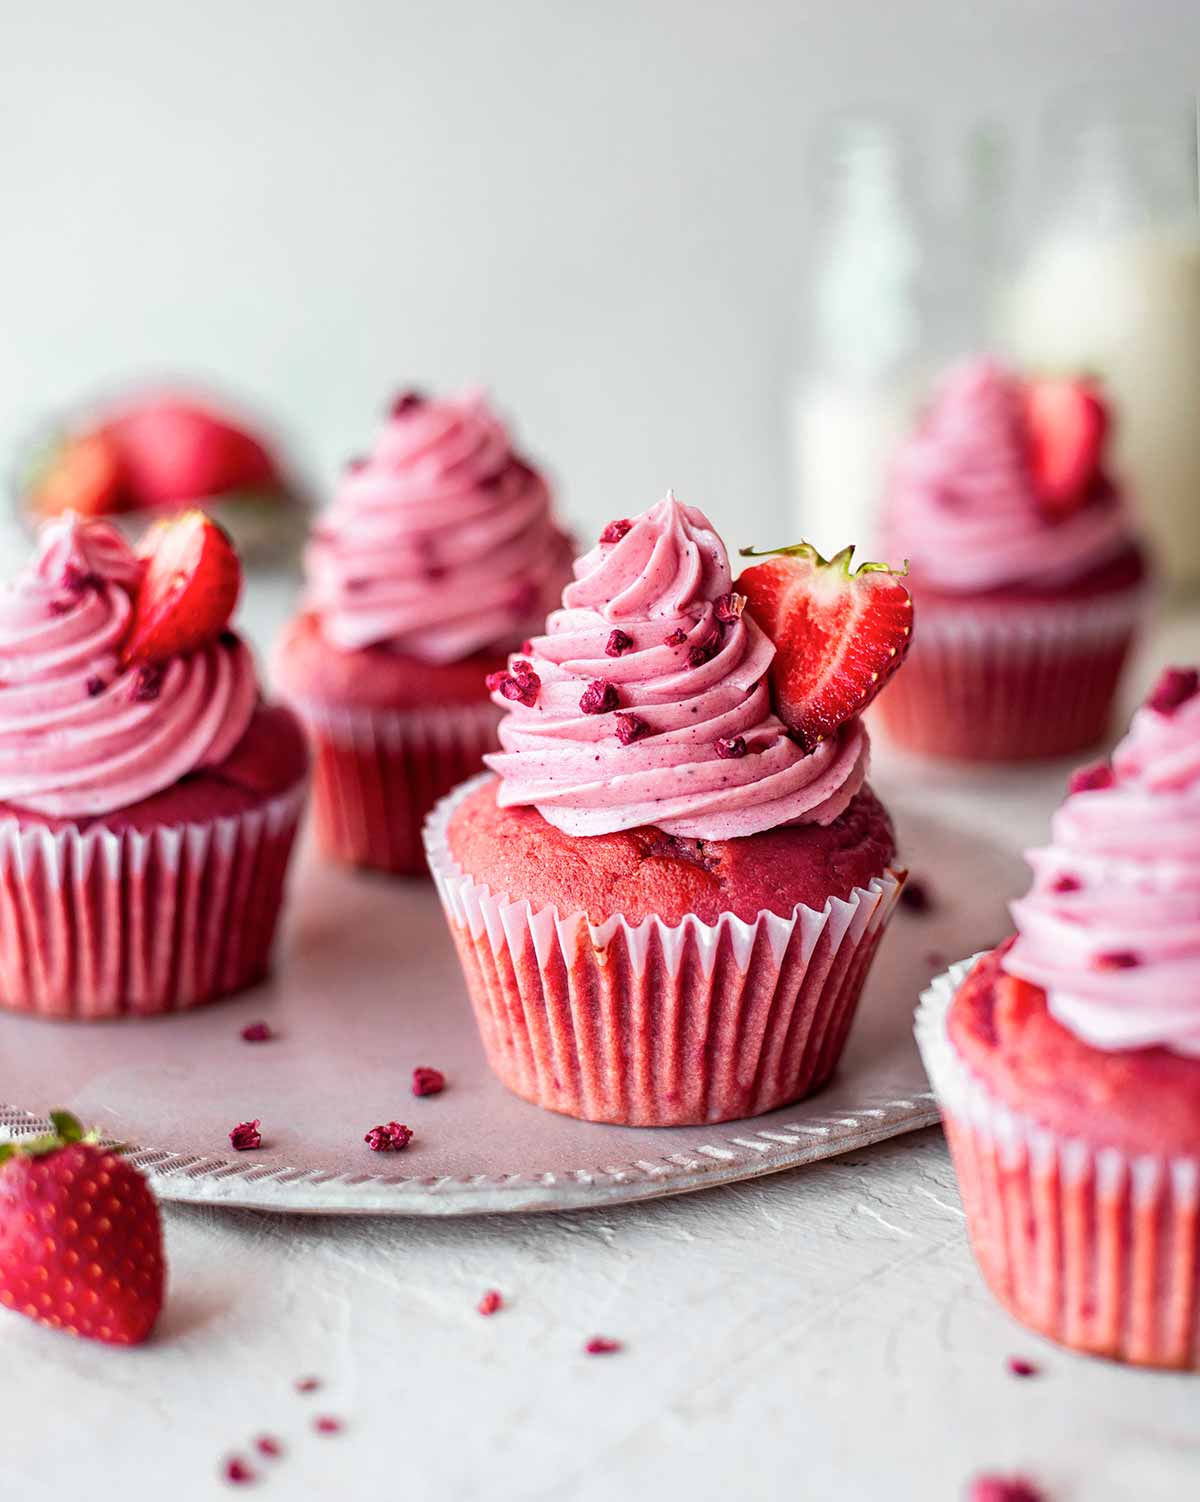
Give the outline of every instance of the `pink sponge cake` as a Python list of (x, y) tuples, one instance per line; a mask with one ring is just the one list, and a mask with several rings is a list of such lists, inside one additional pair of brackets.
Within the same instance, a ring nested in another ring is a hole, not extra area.
[(0, 597), (0, 1005), (41, 1015), (90, 1019), (180, 1010), (253, 983), (265, 972), (282, 897), (284, 876), (306, 784), (307, 755), (299, 725), (287, 710), (262, 704), (251, 654), (227, 625), (241, 582), (236, 556), (217, 526), (197, 511), (161, 527), (138, 558), (110, 525), (67, 517), (44, 528), (36, 558)]
[(955, 986), (955, 972), (938, 982), (924, 1000), (917, 1027), (923, 1054), (943, 1111), (977, 1257), (993, 1289), (1018, 1318), (1067, 1345), (1143, 1365), (1200, 1367), (1200, 674), (1175, 668), (1164, 675), (1111, 760), (1076, 774), (1047, 847), (1031, 852), (1034, 887), (1014, 908), (1018, 935), (978, 961)]
[(904, 675), (880, 702), (878, 714), (890, 738), (911, 752), (974, 761), (1002, 761), (1066, 755), (1098, 743), (1107, 732), (1118, 680), (1147, 599), (1147, 570), (1123, 494), (1107, 466), (1108, 410), (1097, 390), (1087, 381), (1025, 379), (990, 360), (974, 360), (950, 372), (921, 423), (897, 453), (885, 502), (884, 545), (891, 555), (909, 559), (911, 590), (920, 610), (921, 629)]
[(478, 393), (438, 400), (407, 392), (395, 401), (371, 455), (351, 462), (335, 496), (313, 530), (306, 556), (308, 588), (304, 607), (279, 642), (274, 664), (280, 687), (306, 724), (315, 752), (314, 813), (324, 852), (343, 862), (401, 874), (424, 872), (421, 824), (437, 799), (481, 766), (484, 752), (494, 746), (497, 715), (483, 684), (488, 673), (502, 669), (508, 653), (537, 625), (560, 590), (569, 568), (569, 544), (553, 519), (551, 495), (543, 477), (515, 452), (507, 430)]
[(769, 675), (777, 651), (734, 590), (726, 550), (704, 515), (669, 496), (638, 519), (614, 523), (582, 559), (546, 629), (491, 682), (495, 700), (507, 709), (490, 777), (470, 783), (442, 804), (428, 826), (430, 860), (454, 933), (490, 1063), (511, 1090), (548, 1108), (589, 1119), (643, 1125), (702, 1123), (755, 1114), (797, 1099), (825, 1081), (837, 1063), (874, 951), (900, 888), (890, 821), (866, 783), (869, 740), (855, 715), (808, 747), (773, 713)]

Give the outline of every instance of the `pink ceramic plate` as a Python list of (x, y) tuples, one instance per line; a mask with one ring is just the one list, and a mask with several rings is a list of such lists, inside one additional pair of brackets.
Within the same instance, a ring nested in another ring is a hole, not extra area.
[[(846, 1057), (834, 1082), (811, 1100), (747, 1122), (662, 1130), (593, 1125), (546, 1113), (507, 1094), (485, 1067), (460, 974), (434, 893), (426, 883), (398, 883), (323, 867), (309, 848), (302, 849), (275, 979), (241, 998), (174, 1018), (81, 1026), (0, 1015), (0, 1125), (0, 1133), (36, 1129), (49, 1108), (65, 1104), (110, 1137), (128, 1143), (161, 1198), (296, 1212), (454, 1214), (582, 1207), (683, 1192), (797, 1166), (932, 1123), (938, 1118), (912, 1038), (912, 1012), (921, 989), (947, 963), (993, 942), (1007, 927), (1003, 901), (1025, 884), (1019, 861), (899, 806), (897, 810), (904, 851), (915, 873), (928, 875), (940, 899), (927, 916), (900, 910), (882, 944)], [(370, 1126), (395, 1119), (412, 1127), (415, 1139), (402, 1155), (373, 1154), (362, 1141)], [(440, 1096), (413, 1098), (411, 1070), (421, 1064), (444, 1070), (449, 1084)], [(238, 1153), (229, 1148), (229, 1128), (248, 1118), (261, 1119), (262, 1150)], [(271, 1042), (244, 1043), (240, 1029), (261, 1018), (277, 1034)]]

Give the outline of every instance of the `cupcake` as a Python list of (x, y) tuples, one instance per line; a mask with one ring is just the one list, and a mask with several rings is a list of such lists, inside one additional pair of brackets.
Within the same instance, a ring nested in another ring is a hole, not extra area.
[(1110, 761), (1076, 773), (1047, 847), (1031, 852), (1033, 889), (1012, 907), (1018, 933), (996, 950), (941, 977), (923, 997), (916, 1027), (921, 1051), (944, 1118), (976, 1257), (995, 1294), (1018, 1319), (1065, 1346), (1142, 1365), (1184, 1368), (1200, 1367), (1200, 679), (1195, 669), (1166, 672)]
[(301, 731), (290, 712), (261, 703), (252, 656), (228, 625), (241, 585), (238, 560), (222, 531), (195, 511), (156, 529), (139, 559), (110, 524), (68, 516), (43, 528), (35, 559), (0, 595), (0, 1006), (49, 1017), (93, 1019), (180, 1011), (252, 984), (266, 972), (291, 847), (305, 790), (307, 758)]
[(348, 864), (409, 876), (426, 870), (420, 830), (437, 799), (482, 767), (484, 752), (494, 747), (499, 712), (487, 696), (485, 677), (504, 668), (508, 653), (541, 622), (569, 574), (570, 545), (553, 518), (551, 496), (543, 477), (515, 452), (507, 431), (479, 394), (434, 401), (409, 392), (396, 400), (370, 457), (353, 460), (312, 534), (306, 556), (308, 587), (303, 610), (285, 632), (276, 652), (275, 671), (281, 690), (303, 720), (315, 751), (314, 810), (318, 840), (328, 856)]
[(1019, 760), (1073, 754), (1102, 740), (1109, 729), (1115, 690), (1147, 599), (1147, 565), (1126, 514), (1123, 495), (1104, 466), (1108, 413), (1096, 390), (1083, 381), (1023, 381), (990, 361), (976, 361), (952, 371), (921, 425), (896, 457), (885, 506), (884, 541), (890, 555), (909, 558), (911, 590), (920, 612), (920, 634), (904, 676), (880, 702), (877, 714), (893, 742), (917, 753), (975, 761)]
[[(853, 691), (840, 642), (809, 634), (810, 670), (821, 651), (831, 674), (810, 673), (809, 719), (789, 729), (771, 708), (772, 670), (794, 653), (780, 654), (745, 604), (754, 593), (773, 617), (804, 623), (819, 593), (833, 616), (851, 615), (891, 664), (902, 656), (911, 602), (891, 576), (814, 563), (811, 550), (749, 569), (734, 589), (726, 549), (705, 516), (669, 496), (638, 519), (612, 522), (584, 558), (545, 627), (492, 683), (502, 749), (486, 758), (490, 769), (441, 803), (426, 828), (429, 858), (461, 960), (489, 1063), (505, 1085), (527, 1101), (587, 1120), (646, 1126), (699, 1124), (758, 1114), (799, 1099), (829, 1079), (842, 1050), (866, 975), (903, 880), (889, 817), (867, 785), (868, 737), (857, 713), (874, 690), (869, 667)], [(853, 707), (842, 717), (828, 713), (838, 695)]]

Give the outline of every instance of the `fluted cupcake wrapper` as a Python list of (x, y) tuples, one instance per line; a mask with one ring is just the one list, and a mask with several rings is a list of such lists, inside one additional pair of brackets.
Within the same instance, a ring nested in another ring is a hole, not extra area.
[(914, 643), (903, 670), (879, 698), (876, 714), (889, 737), (900, 747), (923, 754), (977, 761), (1013, 761), (1069, 755), (1097, 744), (1108, 732), (1117, 685), (1134, 636), (1147, 611), (1148, 591), (1140, 586), (1097, 600), (1016, 607), (981, 606), (973, 603), (924, 605), (918, 597)]
[(0, 1007), (49, 1017), (90, 1020), (184, 1010), (248, 986), (265, 974), (281, 903), (286, 870), (306, 790), (303, 783), (252, 811), (211, 821), (162, 826), (151, 831), (67, 828), (57, 831), (10, 818), (0, 821)]
[(498, 748), (497, 729), (501, 714), (488, 700), (472, 705), (432, 706), (415, 710), (348, 709), (295, 700), (291, 705), (306, 725), (313, 751), (313, 813), (318, 842), (324, 854), (342, 863), (400, 875), (422, 875), (427, 872), (422, 834), (425, 819), (440, 799), (483, 767), (484, 754)]
[(993, 1292), (1016, 1318), (1046, 1336), (1072, 1348), (1141, 1365), (1193, 1369), (1200, 1366), (1200, 1157), (1131, 1156), (1112, 1147), (1055, 1133), (1027, 1114), (1011, 1110), (971, 1073), (947, 1036), (947, 1015), (955, 993), (973, 963), (971, 959), (935, 979), (922, 996), (915, 1024), (918, 1045), (944, 1120), (976, 1259)]
[(587, 1120), (646, 1126), (695, 1125), (756, 1115), (801, 1099), (829, 1078), (841, 1054), (874, 952), (898, 895), (900, 883), (890, 872), (819, 911), (800, 906), (787, 918), (763, 911), (750, 923), (728, 914), (711, 926), (689, 916), (674, 927), (653, 916), (635, 925), (618, 916), (594, 925), (581, 911), (564, 914), (490, 891), (463, 872), (451, 857), (445, 834), (454, 809), (481, 784), (474, 779), (438, 805), (425, 830), (429, 863), (457, 946), (489, 1064), (508, 1089), (541, 1106)]

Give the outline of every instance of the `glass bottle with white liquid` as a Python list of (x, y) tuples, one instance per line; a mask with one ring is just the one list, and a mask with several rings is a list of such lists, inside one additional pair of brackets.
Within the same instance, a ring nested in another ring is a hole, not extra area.
[(1186, 110), (1167, 122), (1140, 112), (1112, 113), (1108, 105), (1060, 112), (1045, 152), (1043, 193), (1049, 206), (1022, 267), (1000, 302), (999, 340), (1023, 366), (1091, 370), (1101, 375), (1114, 400), (1117, 462), (1168, 582), (1181, 592), (1200, 589), (1200, 215), (1197, 211), (1196, 129)]

